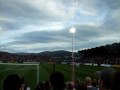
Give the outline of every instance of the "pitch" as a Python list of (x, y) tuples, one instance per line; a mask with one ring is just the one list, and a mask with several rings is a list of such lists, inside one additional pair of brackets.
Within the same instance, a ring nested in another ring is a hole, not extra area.
[[(33, 65), (25, 65), (27, 66), (23, 65), (25, 66), (19, 65), (9, 65), (5, 64), (7, 65), (0, 64), (0, 90), (2, 90), (2, 87), (3, 81), (8, 74), (16, 73), (24, 77), (25, 79), (25, 80), (32, 89), (33, 90), (36, 86), (37, 82), (36, 84), (37, 78), (37, 66)], [(92, 76), (90, 77), (95, 78), (95, 71), (99, 71), (103, 69), (104, 68), (106, 67), (91, 66), (81, 65), (79, 66), (81, 67), (75, 67), (75, 79), (80, 79), (78, 80), (83, 81), (86, 76)], [(49, 80), (49, 76), (52, 71), (53, 73), (53, 65), (51, 64), (40, 64), (39, 67), (39, 82), (44, 82), (45, 80)], [(59, 71), (63, 73), (65, 77), (66, 82), (67, 81), (71, 81), (72, 79), (71, 80), (72, 74), (72, 66), (70, 65), (64, 64), (66, 65), (62, 64), (56, 64), (55, 67), (55, 71)]]

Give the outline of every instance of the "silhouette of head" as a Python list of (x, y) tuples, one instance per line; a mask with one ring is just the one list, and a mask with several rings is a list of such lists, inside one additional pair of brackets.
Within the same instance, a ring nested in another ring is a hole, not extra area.
[(10, 74), (12, 75), (8, 75), (5, 79), (3, 83), (3, 90), (20, 90), (21, 86), (22, 85), (24, 81), (23, 78), (22, 79), (19, 75), (15, 74)]
[(58, 90), (63, 89), (64, 89), (65, 85), (64, 78), (63, 74), (60, 72), (53, 72), (50, 76), (50, 83), (53, 89), (60, 89)]
[(120, 90), (120, 72), (116, 72), (113, 78), (112, 83), (111, 90)]
[(99, 81), (99, 86), (106, 89), (110, 89), (111, 87), (111, 85), (112, 79), (116, 71), (116, 70), (112, 68), (109, 68), (102, 70), (99, 77), (100, 78)]

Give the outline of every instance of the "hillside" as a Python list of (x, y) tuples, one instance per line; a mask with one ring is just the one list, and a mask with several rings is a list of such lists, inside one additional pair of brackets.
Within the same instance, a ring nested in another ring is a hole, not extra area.
[[(68, 51), (60, 50), (58, 51), (46, 51), (38, 53), (27, 53), (23, 52), (19, 53), (15, 53), (3, 52), (1, 50), (0, 55), (12, 54), (13, 55), (36, 55), (45, 56), (58, 57), (71, 56), (72, 53)], [(78, 56), (78, 52), (77, 54), (75, 51), (74, 56)]]

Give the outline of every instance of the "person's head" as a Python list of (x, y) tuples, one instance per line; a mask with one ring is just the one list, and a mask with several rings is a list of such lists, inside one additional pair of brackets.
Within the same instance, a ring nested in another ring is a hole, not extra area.
[(74, 84), (75, 90), (80, 82), (80, 80), (78, 79), (74, 81), (76, 82)]
[(67, 90), (73, 90), (74, 89), (74, 85), (73, 82), (68, 82), (66, 86)]
[(79, 83), (76, 89), (77, 90), (87, 90), (87, 85), (86, 87), (85, 83)]
[(50, 79), (50, 83), (53, 89), (64, 89), (65, 85), (64, 79), (64, 75), (60, 72), (53, 72), (52, 74), (51, 72)]
[(50, 90), (50, 88), (49, 81), (45, 81), (44, 85), (45, 83), (45, 90)]
[(24, 84), (24, 79), (19, 76), (20, 75), (14, 74), (10, 74), (12, 75), (8, 75), (5, 79), (3, 83), (3, 90), (21, 90), (22, 88), (21, 89), (23, 82)]
[(111, 90), (120, 90), (120, 72), (116, 72), (114, 76), (112, 81), (112, 85)]
[(94, 79), (92, 81), (92, 86), (95, 87), (97, 86), (97, 81), (98, 80)]
[(100, 90), (109, 89), (111, 88), (112, 79), (116, 71), (115, 69), (111, 68), (106, 68), (108, 69), (104, 69), (103, 72), (102, 70), (100, 74), (98, 83)]
[(40, 90), (44, 90), (44, 82), (40, 82), (39, 84)]
[(87, 85), (91, 85), (92, 82), (91, 77), (87, 76), (86, 78), (85, 76), (85, 84)]
[(21, 87), (22, 89), (20, 90), (26, 90), (28, 86), (28, 84), (24, 82)]

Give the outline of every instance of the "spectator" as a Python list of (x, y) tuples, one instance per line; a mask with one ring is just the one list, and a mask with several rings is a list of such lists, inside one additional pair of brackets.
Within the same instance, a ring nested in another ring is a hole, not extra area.
[(26, 90), (27, 89), (27, 85), (28, 84), (24, 83), (22, 85), (22, 90)]
[(65, 86), (64, 77), (62, 73), (60, 72), (53, 72), (50, 76), (50, 83), (53, 90), (64, 90)]
[(120, 72), (119, 72), (115, 73), (115, 74), (113, 78), (111, 90), (120, 90)]
[(87, 90), (97, 90), (97, 88), (92, 86), (92, 82), (91, 77), (85, 77), (85, 85), (87, 86)]
[(80, 83), (80, 80), (78, 79), (76, 80), (75, 81), (74, 88), (76, 89)]
[(92, 86), (97, 87), (97, 81), (98, 80), (94, 79), (92, 81)]
[(24, 79), (19, 76), (20, 75), (14, 74), (10, 74), (12, 75), (8, 75), (5, 79), (3, 83), (3, 90), (23, 90), (22, 85), (24, 83)]
[(45, 81), (45, 85), (44, 83), (45, 87), (45, 90), (50, 90), (50, 88), (49, 81)]
[(73, 82), (68, 82), (66, 86), (67, 90), (75, 90), (74, 87), (74, 86)]
[(87, 86), (83, 83), (79, 83), (76, 89), (77, 90), (87, 90)]
[(106, 68), (108, 69), (105, 69), (100, 73), (98, 82), (99, 88), (99, 90), (110, 90), (111, 89), (111, 85), (113, 76), (115, 73), (116, 72), (115, 69), (111, 68)]
[(44, 83), (42, 82), (40, 82), (35, 89), (36, 90), (44, 90)]

